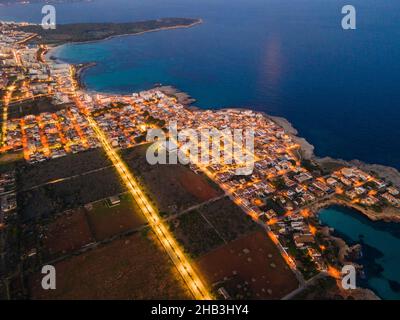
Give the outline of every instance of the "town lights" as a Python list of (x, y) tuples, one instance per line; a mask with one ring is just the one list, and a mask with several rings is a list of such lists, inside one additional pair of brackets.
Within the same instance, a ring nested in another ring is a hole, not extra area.
[[(100, 128), (94, 120), (90, 116), (86, 116), (88, 121), (96, 135), (108, 157), (112, 162), (122, 180), (138, 205), (141, 211), (146, 218), (149, 224), (176, 267), (190, 290), (194, 298), (200, 300), (210, 300), (212, 297), (187, 259), (174, 238), (160, 218), (158, 214), (139, 186), (139, 185), (130, 172), (120, 157), (111, 146)], [(78, 106), (83, 104), (77, 99)]]

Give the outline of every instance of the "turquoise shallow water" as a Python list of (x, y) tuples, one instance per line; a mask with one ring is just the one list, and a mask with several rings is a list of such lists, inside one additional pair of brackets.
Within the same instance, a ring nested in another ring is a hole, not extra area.
[(318, 214), (322, 223), (335, 229), (335, 234), (341, 237), (349, 244), (362, 243), (363, 256), (359, 262), (364, 265), (365, 269), (366, 279), (359, 279), (359, 285), (369, 287), (383, 299), (400, 299), (400, 224), (380, 222), (372, 222), (361, 214), (350, 209), (335, 206), (323, 210)]

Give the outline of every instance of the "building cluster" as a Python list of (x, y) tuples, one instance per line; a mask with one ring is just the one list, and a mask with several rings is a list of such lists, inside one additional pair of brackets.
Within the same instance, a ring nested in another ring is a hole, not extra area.
[[(70, 103), (69, 94), (69, 89), (74, 85), (73, 80), (70, 75), (72, 70), (69, 64), (58, 64), (52, 60), (45, 64), (38, 59), (41, 50), (37, 48), (22, 47), (18, 45), (18, 49), (10, 47), (0, 47), (0, 64), (2, 64), (1, 77), (4, 84), (9, 86), (14, 91), (9, 103), (15, 103), (28, 102), (42, 98), (47, 97), (51, 98), (52, 103), (56, 105)], [(7, 83), (3, 79), (10, 79)]]
[(63, 109), (53, 113), (47, 112), (36, 115), (28, 115), (19, 119), (12, 119), (7, 121), (7, 131), (4, 149), (15, 151), (23, 151), (24, 157), (28, 162), (33, 163), (60, 157), (70, 153), (74, 153), (96, 147), (98, 146), (98, 142), (94, 136), (93, 131), (86, 119), (82, 115), (77, 108), (71, 108)]
[(49, 97), (54, 104), (59, 104), (70, 103), (69, 94), (76, 84), (71, 76), (72, 69), (69, 64), (58, 63), (52, 60), (45, 61), (44, 57), (47, 47), (43, 45), (37, 46), (29, 46), (25, 43), (36, 35), (34, 34), (26, 33), (13, 29), (18, 24), (0, 24), (0, 79), (9, 90), (13, 91), (9, 103), (29, 102), (44, 97)]
[(146, 124), (143, 114), (142, 98), (136, 97), (115, 97), (98, 94), (94, 95), (93, 97), (87, 94), (81, 94), (81, 98), (85, 103), (84, 112), (88, 112), (92, 114), (93, 117), (107, 137), (113, 147), (120, 148), (126, 148), (131, 147), (145, 140)]
[[(24, 43), (35, 35), (14, 30), (15, 24), (1, 24), (0, 29), (0, 52), (1, 78), (4, 85), (4, 90), (2, 98), (2, 139), (1, 152), (23, 150), (25, 159), (32, 163), (59, 157), (71, 152), (73, 153), (96, 147), (98, 143), (94, 136), (91, 128), (85, 119), (71, 101), (71, 94), (75, 88), (75, 82), (72, 75), (74, 69), (68, 64), (58, 63), (52, 60), (45, 61), (43, 54), (46, 50), (46, 46), (29, 46)], [(43, 107), (48, 112), (40, 112)], [(25, 112), (25, 107), (32, 112)]]
[(329, 187), (334, 188), (337, 194), (355, 204), (361, 205), (361, 206), (374, 208), (378, 210), (386, 205), (391, 205), (400, 208), (400, 193), (397, 188), (355, 167), (346, 167), (332, 173), (326, 180), (325, 182)]
[(26, 41), (28, 39), (37, 36), (34, 34), (21, 31), (17, 30), (19, 26), (25, 26), (30, 24), (26, 22), (14, 22), (10, 21), (10, 22), (1, 21), (0, 24), (0, 45), (3, 46), (9, 46)]

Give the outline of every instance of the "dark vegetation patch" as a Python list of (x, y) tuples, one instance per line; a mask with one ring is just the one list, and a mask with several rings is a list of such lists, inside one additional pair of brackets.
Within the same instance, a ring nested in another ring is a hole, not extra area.
[(84, 23), (62, 24), (57, 24), (57, 28), (45, 30), (39, 25), (31, 25), (19, 27), (20, 31), (35, 33), (40, 36), (32, 41), (50, 44), (58, 44), (68, 42), (79, 42), (101, 40), (113, 36), (128, 34), (134, 34), (164, 28), (183, 26), (188, 26), (198, 21), (197, 19), (183, 18), (162, 18), (162, 19), (143, 21), (124, 23)]
[(36, 219), (45, 218), (56, 213), (62, 212), (68, 209), (73, 209), (98, 200), (118, 194), (125, 191), (113, 168), (106, 169), (53, 184), (48, 184), (43, 186), (19, 193), (17, 199), (20, 214), (23, 220)]

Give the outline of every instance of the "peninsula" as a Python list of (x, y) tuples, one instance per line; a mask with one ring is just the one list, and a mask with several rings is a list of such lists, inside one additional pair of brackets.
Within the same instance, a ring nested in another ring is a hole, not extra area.
[(132, 34), (140, 34), (145, 32), (149, 32), (168, 29), (183, 28), (191, 27), (201, 23), (202, 19), (186, 18), (161, 18), (161, 19), (121, 23), (84, 23), (62, 24), (57, 24), (56, 29), (44, 29), (41, 25), (37, 24), (17, 25), (17, 30), (27, 33), (38, 35), (28, 41), (38, 44), (45, 43), (51, 45), (59, 45), (72, 42), (82, 42), (103, 40), (115, 36)]

